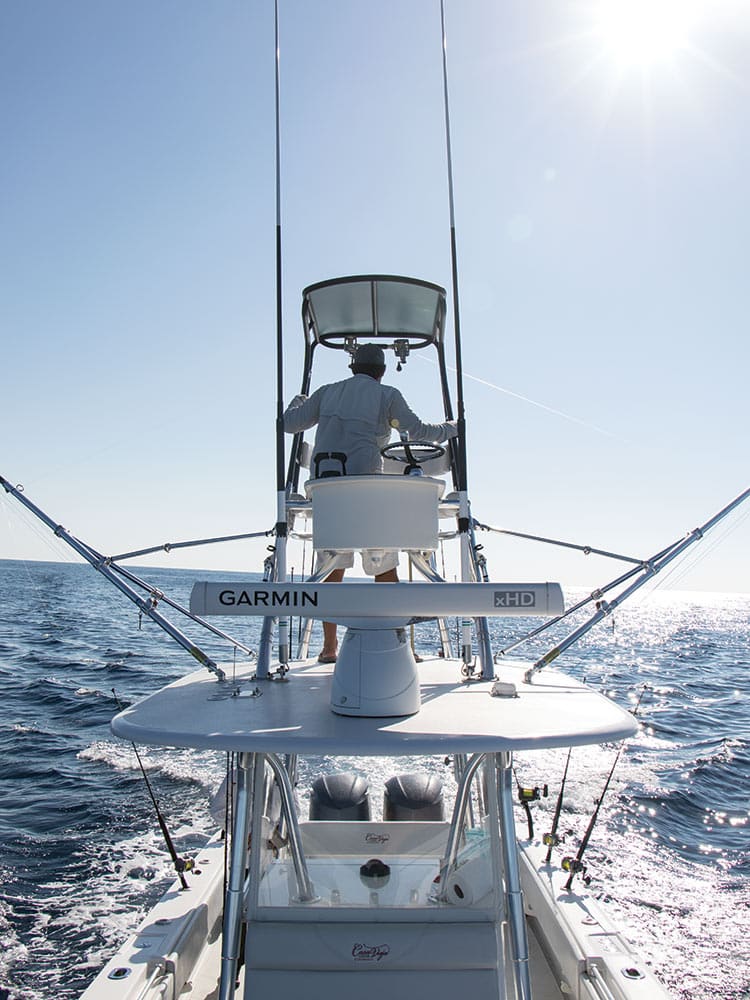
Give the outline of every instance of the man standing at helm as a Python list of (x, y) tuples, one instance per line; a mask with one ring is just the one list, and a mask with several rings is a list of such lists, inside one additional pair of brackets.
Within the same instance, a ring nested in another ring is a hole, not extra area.
[[(298, 394), (291, 402), (284, 415), (284, 428), (287, 433), (296, 433), (317, 425), (311, 467), (320, 478), (329, 475), (368, 475), (382, 473), (383, 463), (381, 449), (389, 443), (392, 426), (406, 432), (411, 439), (440, 443), (457, 435), (455, 421), (432, 424), (423, 423), (409, 407), (398, 389), (380, 383), (386, 370), (384, 350), (375, 344), (363, 344), (356, 349), (351, 364), (352, 377), (318, 388), (309, 398)], [(397, 582), (398, 552), (386, 553), (377, 561), (365, 551), (362, 555), (363, 569), (378, 582)], [(337, 654), (336, 624), (323, 622), (324, 642), (319, 658), (321, 662), (334, 662)], [(327, 582), (341, 582), (345, 569), (353, 565), (353, 553), (341, 553), (338, 558), (338, 565), (327, 578)]]

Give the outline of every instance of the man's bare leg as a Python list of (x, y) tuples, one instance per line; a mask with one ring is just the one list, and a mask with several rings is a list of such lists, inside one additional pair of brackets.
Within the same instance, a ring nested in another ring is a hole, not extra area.
[[(319, 656), (320, 662), (333, 662), (337, 655), (338, 642), (337, 641), (337, 625), (332, 622), (323, 621), (323, 647)], [(342, 581), (344, 576), (345, 568), (339, 568), (333, 570), (326, 579), (325, 582), (338, 583)]]
[(375, 576), (375, 582), (379, 583), (384, 582), (399, 582), (399, 580), (396, 567), (392, 569), (384, 572)]
[[(336, 658), (338, 648), (337, 633), (337, 627), (335, 623), (323, 621), (323, 647), (318, 658), (323, 662), (327, 661), (331, 662)], [(390, 582), (399, 582), (397, 569), (393, 568), (375, 576), (375, 582), (381, 583)], [(345, 570), (340, 568), (332, 571), (324, 582), (338, 583), (343, 580)]]

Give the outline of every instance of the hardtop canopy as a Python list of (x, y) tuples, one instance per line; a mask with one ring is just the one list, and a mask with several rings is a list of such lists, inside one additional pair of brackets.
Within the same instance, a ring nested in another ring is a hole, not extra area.
[(385, 340), (392, 342), (406, 341), (411, 349), (442, 343), (446, 310), (446, 291), (441, 286), (414, 278), (384, 275), (359, 275), (333, 279), (311, 285), (304, 289), (302, 311), (305, 334), (309, 343), (351, 351), (354, 342)]

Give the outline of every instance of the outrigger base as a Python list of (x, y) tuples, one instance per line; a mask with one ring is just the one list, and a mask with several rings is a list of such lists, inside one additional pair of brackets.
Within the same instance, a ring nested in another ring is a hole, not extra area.
[(331, 685), (331, 709), (339, 715), (373, 717), (400, 717), (413, 715), (420, 710), (420, 691), (417, 665), (405, 629), (366, 629), (349, 627), (346, 631), (336, 663)]

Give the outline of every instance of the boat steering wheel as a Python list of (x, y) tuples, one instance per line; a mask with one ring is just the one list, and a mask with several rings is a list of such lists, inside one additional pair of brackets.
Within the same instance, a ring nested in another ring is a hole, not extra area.
[(445, 448), (437, 444), (424, 441), (410, 441), (404, 442), (400, 441), (389, 444), (381, 449), (381, 456), (401, 463), (407, 466), (403, 474), (408, 474), (411, 469), (417, 468), (424, 462), (442, 457), (445, 453)]

